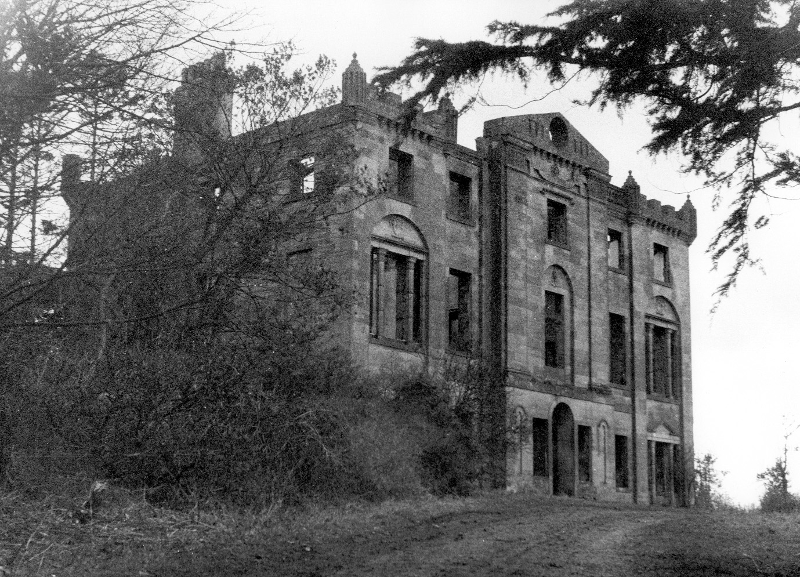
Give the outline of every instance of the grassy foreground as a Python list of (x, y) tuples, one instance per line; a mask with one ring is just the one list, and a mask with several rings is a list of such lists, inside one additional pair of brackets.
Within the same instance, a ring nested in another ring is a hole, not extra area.
[(625, 506), (568, 499), (548, 499), (498, 492), (470, 498), (450, 499), (420, 498), (376, 504), (365, 503), (254, 512), (204, 509), (177, 511), (155, 507), (136, 496), (113, 488), (91, 519), (81, 523), (72, 513), (76, 498), (56, 497), (32, 500), (17, 494), (0, 495), (0, 576), (159, 576), (280, 575), (284, 576), (359, 575), (640, 575), (754, 575), (787, 576), (800, 574), (800, 516), (730, 511), (713, 513)]

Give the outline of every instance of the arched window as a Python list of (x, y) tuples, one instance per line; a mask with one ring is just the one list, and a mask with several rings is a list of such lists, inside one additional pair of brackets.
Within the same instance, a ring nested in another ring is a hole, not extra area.
[(645, 355), (647, 371), (647, 393), (669, 399), (676, 399), (680, 397), (681, 391), (681, 369), (680, 324), (676, 311), (672, 305), (666, 298), (659, 296), (653, 299), (646, 318), (645, 330), (646, 336), (646, 348)]
[(572, 353), (572, 295), (571, 284), (564, 270), (557, 266), (550, 266), (545, 273), (544, 313), (544, 354), (545, 366), (555, 369), (564, 370), (567, 380), (571, 379)]
[(370, 312), (370, 334), (376, 339), (395, 343), (418, 344), (424, 341), (425, 291), (425, 267), (427, 248), (423, 237), (411, 221), (399, 215), (388, 215), (372, 230)]

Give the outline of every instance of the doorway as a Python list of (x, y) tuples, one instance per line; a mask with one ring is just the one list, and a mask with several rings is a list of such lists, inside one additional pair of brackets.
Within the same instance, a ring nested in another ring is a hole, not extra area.
[(553, 494), (574, 496), (575, 492), (575, 435), (574, 418), (571, 410), (567, 404), (559, 403), (553, 411), (552, 424), (553, 485)]

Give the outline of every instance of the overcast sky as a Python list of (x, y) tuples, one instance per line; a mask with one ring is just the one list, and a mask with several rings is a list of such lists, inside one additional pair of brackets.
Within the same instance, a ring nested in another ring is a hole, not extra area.
[[(710, 210), (714, 191), (703, 188), (701, 179), (680, 174), (680, 156), (652, 158), (640, 150), (650, 135), (643, 107), (626, 110), (620, 117), (615, 110), (599, 111), (572, 102), (587, 97), (593, 84), (591, 78), (581, 79), (556, 92), (542, 79), (524, 88), (513, 79), (489, 75), (479, 88), (488, 105), (477, 106), (459, 120), (459, 144), (473, 148), (485, 120), (495, 117), (559, 111), (610, 160), (613, 183), (621, 185), (630, 169), (646, 196), (680, 208), (689, 192), (698, 212), (698, 237), (691, 248), (693, 375), (696, 454), (711, 453), (717, 457), (719, 470), (728, 471), (722, 488), (738, 503), (754, 504), (763, 490), (755, 475), (773, 464), (783, 448), (781, 417), (787, 415), (800, 423), (800, 352), (797, 322), (800, 318), (800, 301), (794, 293), (800, 288), (800, 262), (794, 252), (800, 248), (800, 203), (772, 200), (756, 207), (772, 217), (769, 227), (751, 235), (752, 250), (762, 261), (763, 272), (752, 268), (744, 272), (737, 287), (712, 317), (713, 292), (724, 276), (713, 271), (705, 250), (724, 213)], [(370, 79), (377, 66), (397, 64), (410, 50), (414, 37), (442, 38), (449, 41), (486, 39), (485, 26), (493, 20), (514, 20), (525, 23), (542, 22), (543, 15), (561, 3), (548, 1), (508, 0), (492, 4), (482, 0), (404, 0), (400, 2), (377, 0), (252, 0), (242, 1), (220, 0), (218, 15), (234, 10), (250, 14), (241, 23), (249, 29), (236, 34), (235, 39), (293, 40), (303, 54), (297, 63), (324, 53), (338, 62), (335, 84), (355, 51)], [(776, 140), (785, 144), (800, 131), (796, 121), (790, 126), (785, 123), (771, 127)], [(800, 493), (800, 451), (788, 456), (795, 491)], [(478, 89), (474, 87), (454, 96), (457, 107)], [(780, 196), (797, 196), (797, 191), (775, 191)], [(799, 430), (792, 446), (800, 445)]]

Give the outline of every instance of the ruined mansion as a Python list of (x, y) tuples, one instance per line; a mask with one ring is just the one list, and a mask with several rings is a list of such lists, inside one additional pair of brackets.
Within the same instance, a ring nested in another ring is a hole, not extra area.
[[(314, 146), (326, 132), (339, 130), (354, 150), (353, 166), (364, 167), (365, 178), (383, 181), (382, 194), (338, 218), (335, 235), (319, 246), (312, 241), (294, 248), (297, 253), (329, 250), (357, 299), (338, 321), (338, 338), (361, 366), (376, 370), (410, 369), (438, 373), (447, 362), (479, 358), (489, 365), (515, 435), (505, 457), (505, 481), (508, 489), (618, 501), (675, 505), (690, 504), (693, 461), (689, 248), (696, 235), (696, 211), (688, 199), (679, 210), (646, 198), (630, 173), (621, 187), (611, 184), (608, 160), (559, 113), (503, 117), (486, 122), (474, 149), (457, 144), (457, 112), (446, 97), (435, 110), (421, 111), (408, 126), (400, 96), (375, 91), (355, 57), (343, 73), (341, 103), (307, 113), (309, 133), (291, 145), (281, 186), (287, 197), (313, 197), (325, 153)], [(64, 169), (64, 196), (75, 213), (82, 194), (74, 160), (67, 158)], [(200, 99), (190, 86), (223, 62), (214, 59), (187, 69), (182, 93)], [(225, 138), (230, 136), (223, 97), (221, 106), (209, 106), (206, 112)]]

